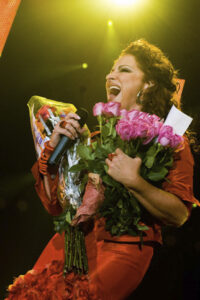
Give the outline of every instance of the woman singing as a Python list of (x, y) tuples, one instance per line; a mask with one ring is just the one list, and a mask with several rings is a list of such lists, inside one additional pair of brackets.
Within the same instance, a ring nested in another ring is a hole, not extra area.
[[(108, 174), (116, 181), (120, 183), (134, 195), (145, 211), (145, 221), (149, 228), (145, 233), (142, 248), (140, 242), (140, 237), (126, 234), (119, 236), (112, 236), (105, 228), (105, 218), (92, 218), (93, 226), (85, 234), (85, 239), (89, 270), (87, 275), (80, 277), (70, 274), (62, 275), (64, 260), (64, 236), (57, 234), (51, 239), (32, 270), (36, 281), (44, 280), (45, 276), (50, 278), (45, 282), (50, 283), (55, 273), (61, 285), (56, 285), (56, 289), (52, 288), (51, 295), (45, 294), (45, 288), (35, 293), (35, 298), (29, 299), (100, 299), (119, 300), (126, 299), (138, 286), (142, 280), (149, 266), (157, 243), (162, 243), (161, 230), (161, 225), (170, 225), (178, 227), (184, 224), (190, 215), (192, 204), (197, 202), (193, 195), (193, 159), (190, 149), (188, 139), (184, 137), (184, 148), (175, 155), (174, 164), (167, 176), (168, 180), (163, 183), (161, 188), (155, 186), (148, 182), (140, 175), (141, 159), (137, 157), (133, 158), (128, 156), (120, 148), (116, 149), (112, 161), (107, 157)], [(107, 101), (119, 102), (122, 109), (130, 110), (134, 109), (156, 115), (163, 119), (165, 119), (172, 105), (177, 105), (173, 97), (176, 87), (176, 72), (171, 63), (160, 49), (144, 40), (138, 40), (133, 42), (123, 51), (115, 62), (110, 72), (106, 77), (106, 83)], [(76, 113), (69, 113), (65, 119), (65, 123), (58, 122), (53, 131), (50, 141), (45, 145), (43, 162), (40, 158), (31, 169), (36, 180), (36, 190), (44, 206), (50, 214), (55, 215), (61, 214), (64, 206), (57, 197), (58, 174), (49, 173), (47, 166), (47, 160), (60, 140), (60, 136), (64, 135), (73, 140), (84, 132), (78, 123), (79, 117)], [(13, 290), (14, 286), (10, 290), (8, 299), (27, 299), (21, 287), (21, 294)], [(43, 269), (47, 270), (43, 274), (43, 279), (41, 275)]]

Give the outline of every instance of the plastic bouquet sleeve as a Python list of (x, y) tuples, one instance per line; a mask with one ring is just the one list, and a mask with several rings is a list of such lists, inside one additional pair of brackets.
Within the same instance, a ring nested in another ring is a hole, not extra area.
[(44, 147), (45, 142), (49, 140), (53, 130), (55, 126), (60, 120), (64, 119), (66, 115), (70, 112), (75, 112), (76, 110), (75, 106), (72, 104), (60, 102), (42, 97), (38, 96), (32, 96), (27, 105), (28, 105), (30, 117), (30, 122), (37, 158), (39, 158)]

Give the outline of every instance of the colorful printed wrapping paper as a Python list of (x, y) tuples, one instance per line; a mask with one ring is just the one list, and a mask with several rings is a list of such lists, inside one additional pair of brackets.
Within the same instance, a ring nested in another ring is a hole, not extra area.
[(75, 112), (76, 110), (75, 106), (72, 104), (60, 102), (48, 99), (43, 97), (37, 96), (32, 96), (28, 103), (30, 118), (31, 127), (36, 151), (38, 157), (40, 157), (41, 152), (44, 148), (44, 143), (49, 140), (52, 133), (53, 129), (58, 122), (63, 119), (70, 112)]

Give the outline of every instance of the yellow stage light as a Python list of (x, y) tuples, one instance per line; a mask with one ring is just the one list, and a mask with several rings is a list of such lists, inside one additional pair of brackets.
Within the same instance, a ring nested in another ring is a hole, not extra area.
[(108, 20), (107, 24), (109, 24), (107, 25), (111, 27), (113, 24), (112, 20)]
[(116, 4), (122, 6), (127, 6), (135, 4), (139, 2), (139, 0), (111, 0)]
[(88, 64), (87, 63), (83, 63), (82, 66), (83, 69), (87, 69), (88, 68)]

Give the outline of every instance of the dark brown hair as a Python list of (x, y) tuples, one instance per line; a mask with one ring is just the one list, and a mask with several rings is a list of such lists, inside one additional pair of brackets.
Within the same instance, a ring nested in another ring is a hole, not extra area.
[(126, 48), (122, 51), (121, 56), (128, 54), (133, 55), (136, 59), (138, 66), (145, 74), (144, 79), (145, 82), (152, 82), (153, 85), (146, 89), (142, 96), (142, 111), (157, 115), (162, 118), (165, 118), (173, 104), (180, 109), (180, 107), (173, 97), (173, 95), (176, 90), (177, 84), (176, 85), (177, 72), (174, 68), (172, 64), (169, 60), (159, 48), (149, 43), (145, 39), (141, 39), (133, 42)]

